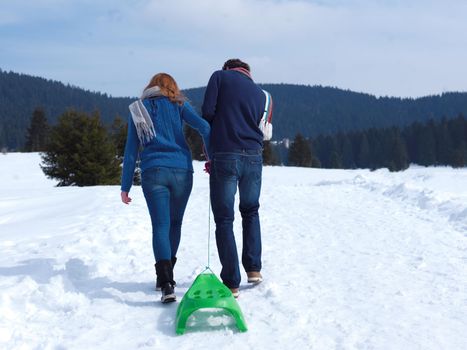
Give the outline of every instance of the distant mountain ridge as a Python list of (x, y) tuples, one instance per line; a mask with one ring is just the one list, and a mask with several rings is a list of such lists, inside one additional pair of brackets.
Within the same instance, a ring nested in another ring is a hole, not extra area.
[(0, 146), (15, 149), (21, 148), (24, 143), (25, 134), (28, 127), (33, 110), (37, 107), (43, 107), (49, 122), (53, 124), (64, 111), (71, 108), (91, 112), (98, 110), (103, 120), (110, 123), (118, 115), (126, 115), (131, 98), (115, 98), (101, 93), (88, 91), (74, 86), (66, 85), (60, 82), (18, 73), (0, 71)]
[[(283, 84), (260, 84), (262, 88), (270, 92), (273, 97), (274, 103), (273, 123), (274, 127), (274, 139), (292, 138), (299, 132), (306, 137), (313, 137), (323, 134), (332, 134), (342, 131), (362, 130), (374, 127), (403, 126), (408, 125), (416, 121), (423, 122), (430, 119), (439, 120), (444, 116), (451, 119), (461, 114), (467, 114), (467, 92), (453, 92), (419, 98), (377, 97), (369, 94), (361, 93), (330, 87)], [(201, 105), (205, 88), (197, 88), (184, 91), (195, 105)]]
[[(462, 114), (467, 115), (467, 92), (453, 92), (419, 98), (376, 97), (372, 95), (330, 87), (281, 84), (260, 84), (272, 94), (274, 102), (274, 113), (273, 117), (274, 131), (273, 139), (292, 138), (299, 132), (306, 137), (312, 137), (322, 134), (332, 134), (342, 131), (359, 130), (373, 127), (404, 126), (416, 121), (422, 122), (431, 119), (452, 118)], [(50, 123), (55, 123), (59, 115), (69, 108), (90, 112), (98, 110), (103, 121), (110, 124), (117, 115), (127, 118), (128, 112), (128, 105), (134, 99), (129, 97), (111, 97), (106, 94), (89, 91), (55, 81), (33, 76), (0, 70), (0, 146), (18, 150), (24, 143), (24, 138), (34, 107), (42, 106)], [(197, 108), (201, 106), (205, 88), (184, 89), (184, 93)]]

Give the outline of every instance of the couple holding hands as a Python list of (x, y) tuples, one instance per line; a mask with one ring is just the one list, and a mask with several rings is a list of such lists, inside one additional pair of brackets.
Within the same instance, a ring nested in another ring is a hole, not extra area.
[(224, 63), (223, 69), (213, 73), (206, 88), (201, 117), (187, 101), (170, 75), (163, 73), (155, 75), (144, 90), (141, 98), (130, 105), (131, 116), (128, 123), (128, 131), (124, 155), (121, 190), (122, 203), (129, 204), (132, 199), (128, 196), (132, 184), (137, 158), (140, 156), (141, 182), (152, 224), (152, 241), (157, 279), (155, 288), (162, 291), (162, 303), (175, 301), (173, 269), (181, 236), (182, 221), (193, 183), (193, 170), (191, 154), (184, 137), (183, 121), (199, 132), (203, 139), (207, 158), (205, 169), (210, 175), (210, 195), (216, 227), (215, 233), (218, 252), (222, 268), (220, 276), (224, 284), (238, 297), (241, 278), (237, 251), (233, 229), (235, 196), (238, 187), (243, 231), (242, 263), (250, 283), (262, 282), (261, 269), (261, 233), (258, 211), (262, 177), (262, 149), (266, 131), (261, 124), (271, 120), (271, 97), (252, 80), (249, 65), (238, 59), (230, 59)]

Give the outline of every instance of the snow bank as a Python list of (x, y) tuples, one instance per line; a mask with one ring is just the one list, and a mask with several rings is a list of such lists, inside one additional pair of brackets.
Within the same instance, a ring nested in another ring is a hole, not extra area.
[[(119, 186), (58, 188), (41, 173), (38, 154), (9, 154), (0, 156), (0, 180), (3, 185), (0, 194), (0, 348), (5, 349), (81, 349), (85, 348), (116, 349), (191, 349), (195, 347), (227, 349), (465, 349), (467, 322), (466, 287), (467, 265), (467, 169), (413, 167), (404, 172), (354, 170), (350, 171), (272, 167), (265, 167), (260, 211), (263, 235), (263, 283), (254, 288), (242, 282), (239, 301), (249, 328), (248, 333), (238, 333), (230, 316), (221, 311), (199, 312), (190, 319), (187, 334), (176, 337), (174, 320), (177, 304), (162, 305), (154, 288), (154, 271), (151, 245), (150, 220), (140, 188), (132, 189), (133, 202), (129, 207), (119, 203)], [(194, 187), (187, 209), (175, 274), (177, 282), (176, 292), (179, 301), (207, 262), (208, 208), (208, 178), (202, 171), (202, 163), (195, 163)], [(214, 240), (211, 235), (211, 268), (220, 271)], [(237, 244), (241, 247), (241, 222), (237, 218), (235, 225)]]

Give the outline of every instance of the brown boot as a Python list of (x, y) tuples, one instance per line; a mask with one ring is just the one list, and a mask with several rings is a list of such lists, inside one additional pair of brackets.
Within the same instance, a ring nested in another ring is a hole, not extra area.
[(231, 291), (234, 298), (238, 298), (239, 296), (239, 288), (230, 288), (230, 292)]
[(260, 272), (258, 271), (249, 271), (251, 272), (247, 272), (248, 282), (249, 283), (258, 284), (262, 282), (263, 280), (263, 278)]

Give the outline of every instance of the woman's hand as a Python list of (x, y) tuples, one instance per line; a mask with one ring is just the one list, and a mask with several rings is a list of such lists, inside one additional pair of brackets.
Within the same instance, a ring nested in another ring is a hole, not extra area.
[(123, 203), (128, 205), (132, 200), (128, 195), (128, 192), (123, 192), (122, 190), (121, 195), (121, 199)]

